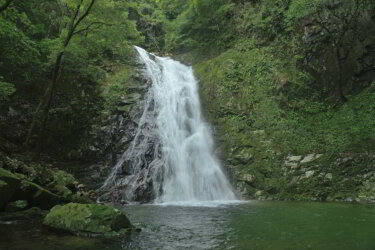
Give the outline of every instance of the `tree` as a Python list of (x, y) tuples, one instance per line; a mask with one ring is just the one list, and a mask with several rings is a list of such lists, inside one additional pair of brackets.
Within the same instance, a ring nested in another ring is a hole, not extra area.
[(4, 4), (0, 6), (0, 13), (8, 8), (9, 6), (13, 1), (14, 0), (6, 0)]
[(205, 0), (193, 0), (188, 2), (185, 10), (177, 17), (176, 22), (177, 27), (176, 32), (180, 36), (174, 39), (178, 46), (186, 49), (195, 48), (199, 46), (203, 47), (213, 43), (226, 43), (225, 37), (230, 37), (234, 29), (228, 29), (232, 15), (232, 11), (235, 5), (230, 0), (219, 0), (215, 1)]
[[(29, 145), (30, 140), (34, 133), (38, 122), (40, 123), (39, 128), (37, 147), (36, 147), (33, 158), (35, 160), (39, 158), (42, 149), (43, 141), (43, 135), (48, 117), (48, 113), (51, 106), (51, 103), (58, 79), (62, 62), (65, 52), (71, 41), (74, 35), (82, 31), (77, 31), (77, 29), (80, 24), (89, 14), (96, 0), (90, 0), (87, 6), (84, 6), (84, 0), (79, 0), (76, 6), (68, 27), (68, 32), (63, 42), (61, 51), (57, 55), (54, 67), (53, 72), (52, 78), (45, 92), (44, 96), (41, 100), (37, 108), (32, 122), (26, 139), (26, 145)], [(86, 31), (88, 28), (86, 26)], [(83, 10), (81, 15), (82, 8)]]
[(336, 95), (342, 103), (348, 101), (344, 94), (343, 89), (345, 85), (345, 80), (343, 76), (344, 63), (348, 58), (350, 52), (357, 38), (360, 22), (360, 18), (364, 16), (367, 10), (368, 2), (365, 0), (350, 0), (344, 1), (331, 0), (316, 5), (319, 24), (326, 34), (327, 39), (329, 39), (331, 47), (336, 57), (337, 72)]
[[(371, 11), (374, 7), (374, 2), (370, 0), (348, 0), (344, 1), (340, 0), (296, 0), (291, 3), (289, 10), (289, 18), (298, 20), (302, 18), (309, 20), (310, 24), (314, 31), (314, 37), (321, 40), (317, 43), (307, 42), (308, 48), (308, 53), (315, 57), (321, 50), (327, 54), (320, 61), (333, 57), (331, 65), (324, 65), (329, 76), (337, 76), (332, 80), (334, 84), (334, 96), (340, 102), (346, 102), (347, 98), (344, 93), (346, 86), (353, 76), (353, 72), (349, 72), (353, 69), (352, 61), (358, 60), (353, 54), (355, 53), (353, 48), (367, 40), (374, 32), (373, 22), (371, 19)], [(315, 47), (320, 44), (321, 46), (319, 49)], [(313, 48), (310, 48), (311, 44)]]

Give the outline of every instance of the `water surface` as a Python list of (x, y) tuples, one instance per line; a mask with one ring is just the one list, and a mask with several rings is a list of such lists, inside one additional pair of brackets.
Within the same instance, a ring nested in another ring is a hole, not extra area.
[(0, 249), (19, 250), (29, 249), (34, 250), (81, 250), (86, 249), (95, 250), (108, 249), (112, 250), (131, 249), (324, 249), (330, 250), (361, 249), (375, 249), (375, 207), (371, 205), (358, 205), (327, 203), (270, 202), (254, 202), (243, 204), (221, 205), (198, 207), (142, 205), (125, 207), (124, 210), (136, 226), (142, 228), (142, 232), (123, 239), (111, 240), (85, 239), (67, 235), (58, 235), (40, 227), (39, 223), (21, 223), (10, 225), (0, 224)]

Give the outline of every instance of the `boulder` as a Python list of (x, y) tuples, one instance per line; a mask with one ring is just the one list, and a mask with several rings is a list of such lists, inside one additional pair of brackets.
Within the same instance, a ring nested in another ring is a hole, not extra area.
[(86, 204), (71, 203), (64, 205), (59, 205), (52, 208), (45, 218), (43, 224), (52, 228), (69, 232), (76, 235), (91, 237), (99, 236), (104, 237), (115, 237), (123, 235), (130, 231), (133, 227), (125, 214), (117, 209), (106, 205), (92, 204)]
[(6, 170), (2, 168), (0, 168), (0, 210), (4, 208), (4, 207), (12, 198), (18, 189), (20, 185), (21, 181), (20, 180), (17, 176)]
[(61, 197), (53, 193), (34, 183), (30, 182), (26, 180), (22, 180), (20, 187), (16, 193), (15, 192), (14, 198), (20, 200), (28, 200), (31, 204), (33, 206), (38, 207), (42, 209), (49, 209), (56, 205), (61, 203), (64, 199)]

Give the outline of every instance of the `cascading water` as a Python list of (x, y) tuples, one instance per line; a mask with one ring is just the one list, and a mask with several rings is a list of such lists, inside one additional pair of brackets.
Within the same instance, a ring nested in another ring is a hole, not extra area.
[[(145, 64), (145, 76), (151, 79), (152, 84), (145, 98), (144, 110), (139, 122), (137, 132), (130, 146), (113, 169), (104, 186), (120, 186), (124, 191), (124, 198), (128, 200), (140, 200), (139, 196), (143, 196), (143, 200), (153, 200), (157, 203), (190, 203), (210, 201), (228, 201), (235, 200), (235, 196), (228, 181), (221, 169), (220, 165), (213, 152), (213, 139), (208, 126), (204, 121), (202, 117), (196, 82), (191, 68), (169, 58), (158, 57), (150, 54), (141, 48), (136, 47), (141, 62)], [(125, 177), (118, 178), (118, 173), (125, 170), (127, 173)]]

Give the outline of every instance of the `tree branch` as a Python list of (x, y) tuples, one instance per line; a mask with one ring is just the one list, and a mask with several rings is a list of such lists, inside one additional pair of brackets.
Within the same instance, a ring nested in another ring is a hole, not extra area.
[(91, 2), (82, 16), (80, 17), (79, 18), (75, 24), (74, 23), (73, 30), (73, 34), (74, 32), (82, 20), (88, 15), (92, 8), (96, 0), (91, 0)]
[(116, 24), (111, 24), (103, 22), (102, 22), (96, 21), (98, 22), (93, 22), (88, 25), (84, 28), (74, 32), (73, 35), (75, 35), (86, 31), (86, 32), (90, 31), (90, 28), (94, 25), (100, 25), (96, 28), (98, 28), (104, 25), (107, 26), (113, 26)]

